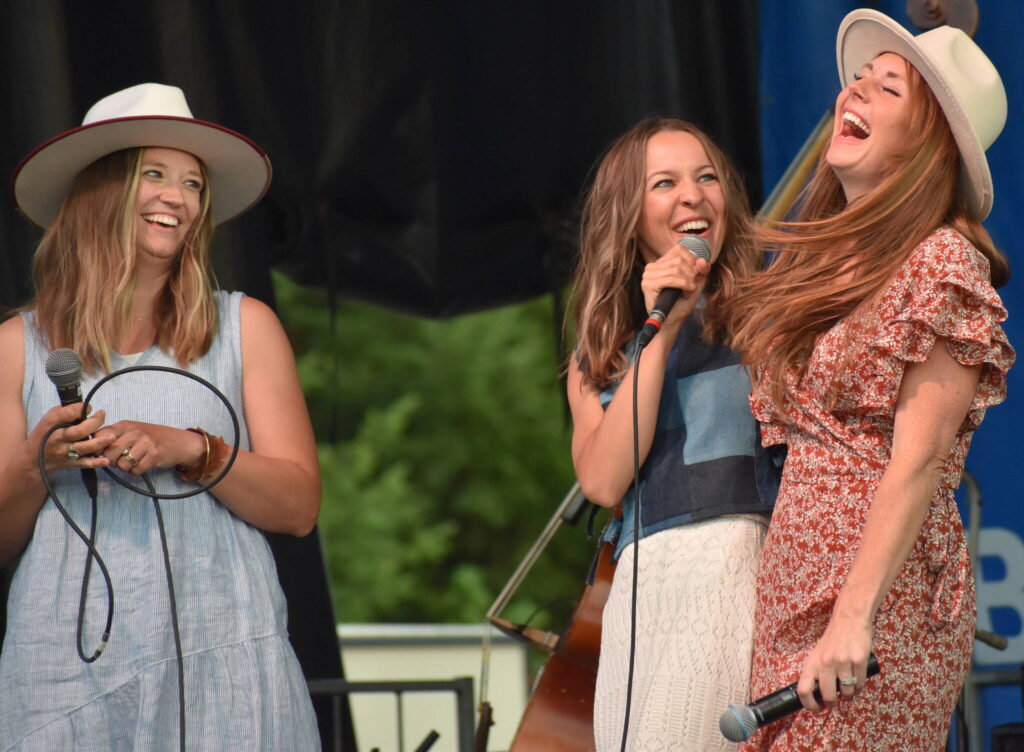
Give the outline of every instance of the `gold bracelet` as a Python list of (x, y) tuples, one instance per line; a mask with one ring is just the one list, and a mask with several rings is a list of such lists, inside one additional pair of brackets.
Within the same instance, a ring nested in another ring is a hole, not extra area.
[(218, 436), (207, 435), (210, 446), (210, 455), (204, 467), (203, 475), (200, 477), (200, 481), (205, 481), (216, 475), (220, 470), (230, 452), (230, 448), (222, 438)]
[(181, 480), (188, 482), (194, 482), (199, 480), (205, 476), (211, 459), (211, 437), (207, 432), (202, 429), (196, 428), (188, 428), (186, 430), (203, 436), (205, 443), (205, 451), (203, 462), (191, 468), (180, 465), (176, 467), (178, 473)]

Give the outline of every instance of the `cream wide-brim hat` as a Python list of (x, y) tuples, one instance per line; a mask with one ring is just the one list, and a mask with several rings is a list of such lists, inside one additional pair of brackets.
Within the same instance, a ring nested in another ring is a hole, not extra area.
[(1002, 131), (1007, 115), (1007, 98), (998, 71), (973, 40), (961, 30), (950, 26), (941, 26), (914, 36), (888, 16), (870, 9), (859, 9), (848, 14), (839, 27), (836, 46), (840, 83), (846, 87), (863, 65), (883, 53), (892, 52), (906, 59), (921, 75), (937, 99), (947, 119), (960, 152), (959, 191), (972, 215), (980, 221), (987, 217), (993, 205), (993, 183), (985, 152)]
[(86, 114), (81, 126), (63, 133), (43, 143), (24, 158), (13, 173), (12, 186), (14, 205), (29, 221), (44, 228), (53, 222), (79, 171), (102, 157), (120, 150), (137, 147), (156, 147), (171, 148), (190, 153), (203, 162), (207, 170), (214, 224), (219, 224), (243, 213), (256, 204), (269, 188), (272, 172), (269, 159), (261, 148), (243, 135), (222, 126), (193, 118), (181, 89), (161, 84), (143, 83), (114, 93), (98, 101)]

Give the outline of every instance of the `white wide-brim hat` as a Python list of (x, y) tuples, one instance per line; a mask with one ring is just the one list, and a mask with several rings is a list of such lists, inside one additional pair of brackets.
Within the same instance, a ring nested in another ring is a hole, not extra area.
[(981, 221), (989, 214), (993, 203), (993, 184), (985, 152), (1002, 131), (1007, 115), (1007, 101), (1004, 87), (996, 68), (970, 37), (961, 30), (950, 26), (941, 26), (914, 36), (885, 14), (869, 9), (859, 9), (848, 14), (839, 27), (836, 46), (839, 74), (842, 85), (847, 86), (863, 65), (883, 53), (892, 52), (906, 59), (921, 75), (937, 99), (947, 119), (960, 152), (959, 191), (973, 217)]
[(270, 184), (272, 173), (269, 159), (261, 148), (245, 136), (222, 126), (193, 118), (181, 88), (161, 84), (143, 83), (114, 93), (100, 100), (87, 112), (80, 127), (65, 132), (43, 143), (24, 158), (13, 173), (12, 188), (15, 207), (28, 219), (44, 229), (54, 220), (78, 173), (100, 158), (123, 149), (138, 147), (172, 148), (193, 154), (207, 169), (213, 223), (219, 224), (247, 211), (264, 195)]

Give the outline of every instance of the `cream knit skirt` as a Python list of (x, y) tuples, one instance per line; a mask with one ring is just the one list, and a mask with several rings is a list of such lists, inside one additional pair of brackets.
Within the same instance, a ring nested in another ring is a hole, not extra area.
[[(719, 518), (666, 530), (640, 540), (636, 651), (628, 749), (632, 752), (707, 752), (736, 750), (719, 732), (718, 719), (728, 705), (747, 702), (758, 557), (766, 531), (765, 518), (750, 516)], [(619, 752), (628, 680), (632, 570), (635, 545), (628, 545), (618, 561), (609, 598), (603, 613), (602, 640), (594, 710), (597, 752)]]

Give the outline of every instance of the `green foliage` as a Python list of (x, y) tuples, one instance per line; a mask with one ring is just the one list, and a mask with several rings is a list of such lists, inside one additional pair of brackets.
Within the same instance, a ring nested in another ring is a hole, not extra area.
[[(479, 622), (573, 482), (569, 450), (570, 434), (555, 345), (552, 304), (546, 299), (439, 322), (415, 318), (348, 301), (339, 302), (333, 318), (324, 292), (301, 288), (279, 274), (274, 278), (282, 318), (293, 344), (320, 447), (324, 493), (320, 524), (337, 619), (348, 622)], [(551, 544), (506, 616), (520, 620), (546, 602), (560, 598), (569, 602), (579, 593), (593, 547), (580, 530), (572, 527)], [(535, 625), (559, 628), (564, 614), (542, 609)]]

